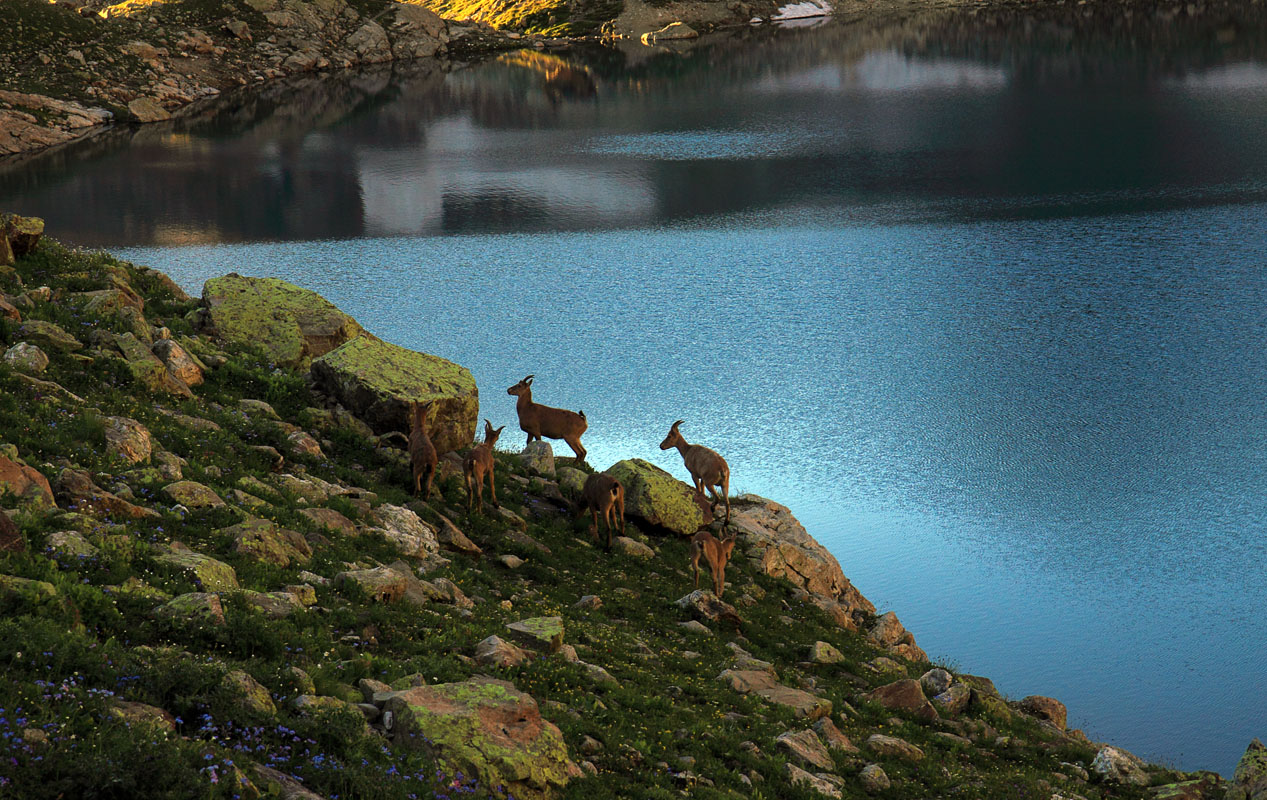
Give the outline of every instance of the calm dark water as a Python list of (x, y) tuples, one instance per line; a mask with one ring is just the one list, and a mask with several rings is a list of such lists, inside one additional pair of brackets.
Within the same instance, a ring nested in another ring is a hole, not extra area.
[(897, 612), (931, 655), (993, 678), (1009, 695), (1052, 694), (1068, 704), (1071, 724), (1150, 758), (1228, 773), (1252, 736), (1266, 736), (1267, 579), (1267, 31), (1262, 10), (1078, 10), (954, 16), (738, 34), (678, 52), (640, 49), (515, 54), (462, 70), (371, 74), (279, 88), (166, 128), (146, 128), (0, 171), (0, 206), (49, 217), (52, 234), (165, 269), (191, 290), (226, 270), (283, 277), (321, 292), (384, 338), (470, 366), (483, 392), (483, 416), (511, 423), (514, 405), (503, 389), (531, 371), (541, 401), (587, 411), (592, 464), (641, 455), (685, 477), (676, 455), (655, 449), (671, 422), (729, 457), (736, 487), (788, 503), (873, 602)]

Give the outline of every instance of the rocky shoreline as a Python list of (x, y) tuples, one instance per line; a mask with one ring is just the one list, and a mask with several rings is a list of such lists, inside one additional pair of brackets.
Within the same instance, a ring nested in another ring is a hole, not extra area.
[[(459, 455), (472, 444), (480, 404), (471, 374), (451, 361), (384, 343), (315, 293), (275, 280), (230, 275), (209, 282), (196, 300), (161, 273), (44, 239), (40, 219), (0, 218), (0, 622), (0, 659), (12, 680), (0, 693), (0, 785), (16, 797), (73, 796), (105, 779), (143, 796), (404, 797), (457, 791), (497, 797), (700, 796), (848, 797), (1267, 799), (1267, 750), (1252, 742), (1231, 782), (1211, 773), (1178, 773), (1067, 728), (1064, 704), (1042, 695), (1009, 701), (987, 679), (933, 665), (892, 611), (881, 615), (784, 505), (752, 495), (734, 498), (733, 530), (739, 538), (724, 599), (690, 586), (686, 535), (711, 525), (686, 484), (635, 456), (607, 468), (627, 486), (630, 527), (610, 554), (595, 549), (573, 509), (590, 466), (554, 456), (547, 444), (497, 455), (499, 510), (466, 514)], [(438, 401), (439, 500), (409, 498), (408, 459), (394, 444), (409, 400)], [(163, 791), (142, 765), (156, 757), (164, 764)], [(79, 770), (88, 751), (111, 754), (92, 771)]]

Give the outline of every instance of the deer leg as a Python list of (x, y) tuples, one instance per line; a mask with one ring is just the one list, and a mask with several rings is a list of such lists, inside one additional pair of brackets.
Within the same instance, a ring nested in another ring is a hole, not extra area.
[(435, 465), (429, 465), (425, 471), (425, 490), (424, 499), (429, 500), (431, 496), (433, 487), (433, 481), (435, 470)]
[(725, 565), (724, 563), (717, 567), (714, 574), (716, 591), (718, 598), (720, 599), (724, 591), (724, 575)]
[(691, 559), (691, 563), (694, 574), (694, 588), (698, 589), (699, 577), (699, 561), (701, 553), (695, 546), (692, 546)]
[(494, 470), (491, 466), (488, 473), (489, 479), (489, 484), (491, 501), (494, 507), (500, 509), (500, 505), (495, 492), (495, 479)]
[(579, 462), (585, 462), (586, 449), (581, 445), (580, 438), (576, 436), (572, 436), (570, 437), (564, 437), (564, 440), (574, 452)]

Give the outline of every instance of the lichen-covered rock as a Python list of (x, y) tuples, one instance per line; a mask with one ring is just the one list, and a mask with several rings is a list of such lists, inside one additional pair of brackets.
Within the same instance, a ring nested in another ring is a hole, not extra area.
[(254, 764), (251, 769), (256, 783), (264, 788), (265, 796), (281, 798), (279, 800), (324, 800), (326, 799), (306, 788), (300, 781), (278, 770), (258, 764)]
[(317, 388), (338, 401), (377, 433), (409, 430), (408, 410), (412, 402), (433, 402), (428, 432), (438, 454), (468, 447), (474, 440), (479, 409), (478, 390), (469, 370), (443, 358), (405, 349), (365, 333), (312, 362), (312, 375)]
[(785, 506), (755, 495), (746, 494), (732, 499), (732, 526), (739, 537), (740, 549), (761, 571), (772, 576), (783, 578), (812, 594), (837, 602), (840, 610), (857, 624), (875, 612), (875, 608), (845, 577), (836, 559), (810, 535)]
[(559, 650), (563, 643), (564, 627), (562, 618), (557, 616), (524, 619), (507, 625), (511, 638), (523, 646), (542, 653), (553, 653)]
[(354, 586), (367, 597), (377, 602), (392, 603), (404, 598), (410, 576), (388, 566), (381, 566), (373, 569), (351, 570), (339, 573), (335, 576), (334, 583), (337, 588), (344, 589), (350, 586)]
[[(10, 300), (0, 291), (0, 319), (6, 319), (13, 322), (19, 323), (23, 320), (20, 310), (10, 302)], [(0, 255), (0, 264), (3, 264), (3, 257)], [(3, 277), (3, 273), (0, 273), (0, 277)]]
[(93, 545), (79, 533), (75, 531), (68, 530), (52, 532), (46, 538), (47, 547), (60, 556), (67, 558), (89, 558), (99, 553), (98, 548)]
[(631, 538), (623, 536), (618, 536), (614, 541), (614, 547), (618, 553), (638, 558), (651, 559), (655, 557), (656, 553), (650, 546)]
[(150, 432), (140, 422), (124, 417), (107, 417), (103, 419), (106, 451), (130, 465), (149, 461), (153, 450), (153, 442)]
[(527, 471), (553, 477), (555, 474), (555, 462), (551, 445), (545, 441), (536, 441), (527, 444), (519, 456), (522, 465)]
[(865, 791), (872, 794), (881, 792), (890, 788), (891, 782), (884, 770), (878, 764), (869, 764), (859, 772), (859, 782)]
[(953, 716), (958, 714), (967, 708), (971, 700), (972, 689), (964, 683), (954, 683), (941, 693), (934, 696), (932, 700), (935, 705), (942, 713)]
[(204, 366), (178, 343), (171, 339), (161, 339), (152, 346), (151, 350), (171, 374), (190, 387), (198, 386), (204, 382)]
[(247, 607), (258, 612), (271, 619), (283, 619), (305, 608), (298, 597), (290, 592), (270, 592), (266, 593), (251, 591), (244, 591), (241, 595), (242, 599)]
[(324, 455), (319, 444), (316, 439), (303, 430), (290, 433), (286, 438), (286, 450), (292, 456), (302, 456), (323, 459)]
[(174, 733), (176, 729), (176, 722), (174, 717), (162, 708), (142, 703), (117, 699), (112, 699), (109, 706), (109, 713), (129, 726), (137, 725), (149, 727), (168, 733)]
[(829, 749), (838, 750), (848, 753), (859, 753), (859, 748), (851, 742), (847, 736), (839, 730), (829, 717), (824, 717), (815, 722), (813, 727)]
[(795, 785), (807, 787), (824, 796), (834, 798), (842, 798), (841, 788), (843, 780), (829, 773), (812, 774), (794, 764), (789, 763), (784, 766), (790, 783)]
[(756, 695), (771, 703), (783, 706), (793, 711), (796, 716), (806, 718), (811, 722), (830, 715), (832, 708), (832, 702), (800, 689), (796, 689), (777, 683), (777, 676), (772, 670), (762, 669), (727, 669), (717, 677), (739, 693)]
[(202, 300), (210, 333), (223, 342), (263, 347), (278, 365), (301, 369), (307, 367), (311, 360), (327, 353), (363, 333), (360, 324), (318, 294), (275, 278), (253, 278), (232, 274), (207, 281), (204, 285)]
[(302, 535), (295, 531), (282, 528), (267, 520), (258, 519), (247, 521), (216, 532), (232, 538), (234, 552), (262, 561), (284, 567), (294, 563), (305, 564), (313, 556), (311, 547)]
[(1106, 745), (1098, 752), (1091, 765), (1091, 770), (1101, 775), (1105, 781), (1112, 783), (1124, 783), (1142, 786), (1148, 785), (1150, 781), (1143, 761), (1132, 753), (1116, 747)]
[(301, 508), (298, 512), (312, 521), (316, 526), (329, 532), (341, 534), (347, 536), (356, 535), (357, 531), (355, 523), (336, 510), (328, 508)]
[(192, 481), (179, 481), (163, 487), (162, 491), (172, 502), (182, 505), (189, 509), (212, 508), (222, 507), (226, 505), (216, 492), (205, 485)]
[(216, 594), (207, 592), (196, 592), (179, 595), (155, 610), (156, 616), (189, 622), (219, 625), (225, 624), (223, 605)]
[(217, 592), (235, 590), (239, 588), (236, 572), (230, 565), (206, 555), (184, 549), (173, 549), (175, 551), (158, 556), (157, 561), (183, 573), (204, 592)]
[(32, 375), (41, 374), (49, 366), (49, 358), (38, 346), (25, 342), (19, 342), (6, 350), (3, 357), (4, 362), (14, 369)]
[(126, 363), (128, 371), (136, 382), (151, 392), (169, 394), (183, 398), (191, 398), (193, 394), (188, 385), (171, 373), (160, 359), (151, 352), (148, 346), (133, 333), (126, 333), (114, 336), (114, 345)]
[(38, 470), (10, 459), (4, 455), (0, 455), (0, 497), (9, 496), (16, 497), (20, 503), (40, 508), (47, 508), (54, 505), (54, 492), (47, 479)]
[(673, 22), (658, 30), (642, 34), (641, 41), (645, 46), (656, 42), (699, 38), (699, 33), (689, 26), (682, 22)]
[(30, 603), (38, 604), (57, 597), (58, 593), (56, 588), (52, 583), (7, 575), (0, 575), (0, 598), (7, 599), (18, 599)]
[[(8, 243), (0, 247), (0, 252), (10, 255), (14, 259), (23, 257), (35, 249), (44, 231), (44, 220), (37, 217), (26, 217), (8, 213), (0, 215), (0, 239)], [(12, 263), (11, 259), (6, 261), (0, 256), (0, 265)]]
[(507, 682), (477, 677), (466, 682), (417, 687), (386, 695), (383, 708), (394, 713), (393, 740), (394, 747), (428, 749), (451, 775), (459, 771), (486, 787), (504, 786), (507, 793), (526, 800), (546, 800), (582, 773), (570, 759), (559, 728), (541, 718), (536, 701)]
[(934, 697), (948, 690), (954, 681), (953, 675), (947, 670), (940, 668), (935, 668), (925, 672), (919, 680), (926, 696)]
[(605, 473), (617, 479), (624, 487), (626, 498), (626, 514), (645, 520), (649, 524), (663, 527), (683, 535), (694, 535), (704, 523), (704, 514), (695, 501), (693, 489), (664, 470), (642, 459), (630, 459), (618, 462), (607, 469)]
[(808, 659), (813, 663), (826, 664), (833, 664), (842, 662), (845, 656), (836, 648), (827, 642), (817, 641), (810, 648)]
[(1249, 745), (1236, 767), (1231, 785), (1227, 789), (1226, 800), (1267, 800), (1267, 748), (1260, 739), (1255, 738)]
[(271, 716), (276, 714), (276, 707), (267, 689), (246, 672), (242, 670), (234, 670), (225, 674), (221, 684), (236, 700), (239, 707), (256, 714)]
[(701, 589), (697, 589), (675, 601), (678, 607), (689, 612), (698, 619), (712, 621), (722, 620), (739, 624), (741, 619), (736, 609), (732, 606), (716, 597), (712, 592)]
[(587, 473), (573, 467), (557, 467), (555, 474), (555, 478), (561, 489), (570, 495), (575, 496), (581, 493), (587, 479)]
[(440, 525), (436, 534), (437, 540), (445, 550), (464, 553), (471, 555), (480, 555), (484, 550), (471, 540), (446, 517), (439, 515)]
[(16, 334), (17, 339), (33, 343), (47, 351), (66, 352), (71, 352), (82, 349), (83, 345), (80, 341), (56, 324), (42, 320), (28, 320), (18, 327)]

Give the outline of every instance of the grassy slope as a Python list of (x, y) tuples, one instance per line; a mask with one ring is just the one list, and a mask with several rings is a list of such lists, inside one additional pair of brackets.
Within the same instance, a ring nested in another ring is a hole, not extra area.
[[(90, 469), (104, 488), (127, 492), (164, 514), (159, 520), (100, 527), (88, 534), (103, 550), (93, 558), (57, 558), (43, 547), (48, 533), (68, 526), (56, 513), (19, 513), (29, 552), (0, 555), (0, 573), (50, 582), (59, 592), (55, 600), (0, 599), (0, 734), (0, 795), (8, 797), (236, 797), (235, 768), (252, 761), (277, 766), (325, 797), (394, 798), (445, 796), (451, 779), (424, 756), (393, 753), (379, 737), (361, 735), (355, 712), (305, 718), (286, 703), (300, 691), (292, 665), (308, 671), (320, 693), (345, 696), (362, 676), (390, 682), (418, 672), (429, 682), (456, 681), (494, 671), (537, 698), (578, 759), (582, 736), (603, 744), (590, 758), (599, 774), (572, 782), (565, 797), (722, 797), (807, 798), (820, 796), (789, 783), (774, 737), (805, 726), (787, 713), (734, 693), (715, 677), (733, 661), (729, 641), (776, 665), (785, 684), (811, 683), (835, 705), (837, 724), (858, 744), (874, 731), (901, 736), (930, 754), (920, 763), (837, 755), (837, 773), (847, 778), (846, 796), (865, 796), (854, 777), (867, 761), (880, 761), (895, 785), (880, 797), (1051, 798), (1063, 762), (1091, 763), (1093, 747), (1045, 732), (1030, 719), (998, 710), (966, 714), (957, 731), (985, 733), (973, 747), (937, 738), (936, 727), (859, 700), (862, 691), (901, 676), (875, 676), (864, 664), (880, 654), (861, 637), (836, 628), (817, 608), (797, 601), (789, 585), (756, 573), (740, 558), (728, 570), (735, 596), (752, 595), (739, 635), (718, 623), (713, 637), (687, 633), (677, 625), (688, 617), (671, 603), (690, 589), (685, 541), (654, 537), (659, 556), (649, 562), (593, 549), (583, 526), (560, 514), (534, 518), (526, 507), (540, 484), (517, 482), (515, 457), (499, 453), (497, 482), (502, 503), (530, 520), (529, 533), (552, 550), (548, 555), (510, 540), (500, 523), (454, 511), (455, 522), (486, 550), (483, 558), (456, 555), (440, 572), (478, 600), (470, 615), (449, 606), (378, 605), (319, 586), (320, 608), (274, 622), (227, 596), (224, 628), (183, 625), (152, 618), (155, 601), (102, 589), (135, 576), (171, 594), (195, 590), (188, 580), (156, 563), (154, 545), (176, 539), (234, 565), (243, 587), (267, 592), (298, 582), (301, 568), (330, 577), (350, 564), (390, 563), (398, 557), (382, 539), (330, 535), (308, 565), (279, 568), (237, 557), (218, 530), (238, 520), (228, 509), (179, 517), (157, 498), (163, 482), (144, 470), (129, 472), (103, 455), (101, 423), (78, 404), (36, 392), (0, 362), (0, 443), (16, 445), (24, 459), (53, 480), (64, 464)], [(301, 375), (276, 370), (252, 352), (234, 352), (189, 402), (146, 397), (113, 359), (55, 355), (45, 378), (61, 383), (101, 412), (137, 418), (168, 449), (189, 460), (183, 475), (226, 493), (247, 477), (269, 482), (269, 466), (250, 445), (282, 445), (282, 433), (235, 410), (241, 397), (267, 400), (289, 421), (302, 423), (311, 401)], [(69, 251), (47, 240), (16, 268), (27, 287), (98, 289), (112, 271), (146, 294), (149, 322), (192, 334), (183, 316), (189, 309), (106, 255)], [(581, 659), (605, 667), (622, 686), (594, 686), (582, 667), (553, 657), (503, 672), (475, 666), (468, 657), (477, 642), (519, 618), (561, 614)], [(407, 469), (349, 431), (326, 432), (328, 460), (303, 463), (312, 475), (365, 487), (387, 502), (406, 503)], [(121, 725), (105, 712), (112, 696), (160, 706), (179, 718), (179, 737)], [(280, 708), (275, 716), (243, 711), (219, 684), (225, 670), (243, 668), (268, 688)], [(56, 302), (39, 304), (26, 316), (57, 321), (85, 341), (95, 328), (124, 328), (120, 320), (83, 318)], [(293, 529), (316, 533), (296, 497), (277, 491), (265, 516)], [(1087, 798), (1149, 796), (1146, 790), (1113, 785), (1070, 783), (1068, 791)], [(156, 405), (218, 422), (220, 433), (196, 433), (156, 411)], [(831, 666), (801, 663), (817, 639), (836, 645), (847, 659)], [(450, 508), (464, 508), (466, 495), (451, 475), (438, 483)], [(571, 607), (585, 593), (602, 597), (602, 609), (582, 612)], [(521, 555), (527, 563), (512, 573), (494, 559), (505, 552)], [(34, 744), (23, 730), (44, 728), (50, 744)], [(0, 343), (16, 342), (14, 325), (0, 322)], [(328, 505), (356, 518), (353, 503), (334, 499)], [(904, 672), (917, 678), (928, 666), (909, 664)]]

